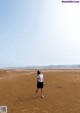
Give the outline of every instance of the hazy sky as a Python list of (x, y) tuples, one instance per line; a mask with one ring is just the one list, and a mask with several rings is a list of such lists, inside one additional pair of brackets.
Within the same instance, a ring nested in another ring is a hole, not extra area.
[(0, 67), (20, 66), (48, 65), (61, 64), (80, 64), (80, 3), (61, 3), (61, 0), (0, 0)]

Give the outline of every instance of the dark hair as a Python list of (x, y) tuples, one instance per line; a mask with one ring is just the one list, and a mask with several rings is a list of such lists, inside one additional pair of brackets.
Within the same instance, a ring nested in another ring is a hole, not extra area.
[(38, 69), (37, 74), (37, 75), (41, 74), (41, 73)]

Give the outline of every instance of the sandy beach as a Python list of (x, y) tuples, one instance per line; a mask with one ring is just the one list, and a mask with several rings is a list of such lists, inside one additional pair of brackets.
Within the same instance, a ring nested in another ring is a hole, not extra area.
[(44, 76), (44, 91), (43, 89), (45, 99), (42, 99), (40, 95), (40, 90), (36, 98), (33, 98), (36, 88), (36, 69), (31, 70), (29, 69), (15, 69), (13, 70), (0, 70), (0, 106), (7, 106), (8, 110), (8, 113), (80, 113), (80, 71), (79, 69), (65, 70), (56, 70), (50, 69), (52, 70), (45, 69), (47, 70), (40, 70), (43, 72)]

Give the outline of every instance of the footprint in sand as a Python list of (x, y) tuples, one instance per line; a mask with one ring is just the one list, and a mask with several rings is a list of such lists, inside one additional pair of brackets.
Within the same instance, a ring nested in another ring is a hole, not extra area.
[(57, 88), (63, 88), (61, 86), (57, 86)]
[(13, 109), (10, 110), (13, 111)]
[(62, 88), (62, 86), (56, 85), (56, 88)]

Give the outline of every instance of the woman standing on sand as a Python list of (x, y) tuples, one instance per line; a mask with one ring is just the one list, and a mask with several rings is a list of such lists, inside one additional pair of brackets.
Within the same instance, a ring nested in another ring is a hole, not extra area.
[(42, 90), (44, 85), (43, 82), (43, 75), (38, 69), (37, 74), (37, 87), (34, 97), (36, 97), (38, 90), (41, 89), (41, 97), (44, 98), (43, 94), (43, 90)]

